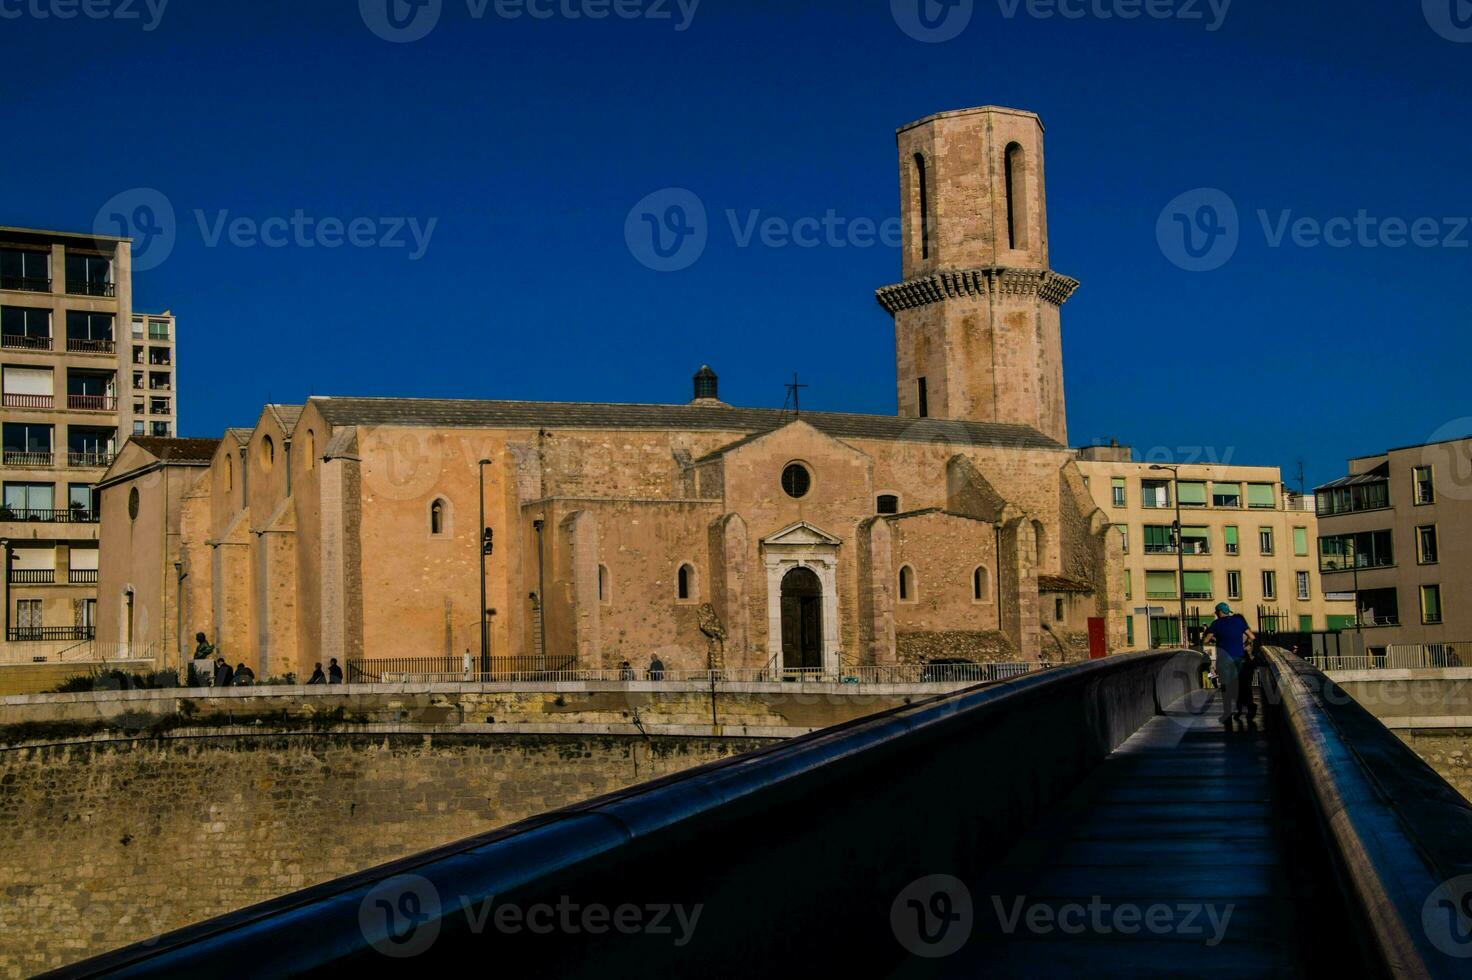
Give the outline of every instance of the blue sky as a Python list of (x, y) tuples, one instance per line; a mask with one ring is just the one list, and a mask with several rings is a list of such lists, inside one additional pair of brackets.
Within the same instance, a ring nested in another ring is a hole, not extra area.
[[(1035, 110), (1045, 119), (1053, 267), (1084, 283), (1063, 317), (1071, 436), (1076, 444), (1112, 437), (1157, 454), (1307, 467), (1309, 483), (1339, 475), (1345, 458), (1465, 429), (1472, 244), (1467, 95), (1472, 35), (1453, 0), (1325, 2), (1094, 0), (1045, 0), (925, 0), (930, 22), (958, 36), (936, 44), (914, 39), (914, 0), (783, 0), (616, 0), (625, 17), (566, 17), (614, 7), (614, 0), (525, 0), (550, 18), (480, 0), (444, 0), (428, 36), (402, 44), (383, 40), (385, 0), (208, 1), (90, 0), (105, 17), (59, 18), (68, 0), (0, 0), (0, 53), (8, 82), (0, 116), (9, 140), (0, 224), (92, 229), (100, 211), (134, 213), (138, 187), (158, 190), (174, 213), (168, 257), (135, 277), (137, 304), (179, 314), (183, 435), (211, 435), (254, 419), (262, 402), (337, 394), (682, 402), (700, 362), (716, 367), (729, 402), (780, 406), (792, 371), (809, 383), (804, 405), (833, 411), (894, 412), (892, 324), (871, 293), (900, 276), (897, 249), (844, 236), (816, 247), (743, 245), (729, 218), (887, 220), (897, 211), (895, 127), (935, 111), (993, 102)], [(639, 262), (624, 233), (634, 204), (668, 187), (692, 191), (708, 215), (708, 245), (689, 268), (660, 273)], [(1198, 216), (1201, 188), (1220, 189), (1238, 214), (1235, 252), (1208, 254), (1211, 271), (1189, 272), (1180, 245), (1156, 234), (1163, 212)], [(333, 221), (357, 222), (358, 243), (324, 248)], [(1396, 247), (1395, 220), (1422, 223), (1420, 241)], [(411, 31), (436, 12), (397, 4)], [(311, 233), (274, 237), (299, 211)], [(1313, 244), (1324, 225), (1346, 247)], [(1376, 230), (1344, 233), (1362, 211)], [(249, 233), (262, 225), (276, 248)]]

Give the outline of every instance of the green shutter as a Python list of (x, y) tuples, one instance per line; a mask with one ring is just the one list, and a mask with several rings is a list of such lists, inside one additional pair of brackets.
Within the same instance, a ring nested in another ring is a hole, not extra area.
[(1165, 598), (1177, 598), (1176, 573), (1172, 572), (1156, 572), (1152, 571), (1146, 573), (1146, 580), (1147, 596), (1152, 599)]
[(1235, 497), (1240, 499), (1241, 491), (1241, 485), (1234, 483), (1213, 483), (1213, 494), (1223, 496)]
[(1184, 575), (1184, 587), (1188, 597), (1195, 596), (1202, 596), (1211, 597), (1213, 593), (1212, 574), (1208, 572), (1186, 571)]
[(1239, 544), (1239, 529), (1235, 526), (1227, 526), (1224, 531), (1225, 537), (1225, 543), (1230, 546), (1234, 546)]
[(1308, 535), (1307, 528), (1294, 528), (1294, 547), (1296, 556), (1307, 556), (1309, 552)]
[(1182, 482), (1177, 485), (1180, 503), (1184, 506), (1190, 505), (1199, 506), (1205, 506), (1207, 502), (1206, 484), (1202, 482)]
[(1299, 620), (1299, 633), (1309, 633), (1313, 632), (1313, 619), (1312, 615), (1300, 615)]
[(1126, 621), (1127, 623), (1127, 644), (1133, 646), (1135, 642), (1134, 616), (1128, 616)]
[(1276, 507), (1275, 488), (1273, 484), (1248, 484), (1247, 490), (1249, 508), (1266, 508), (1270, 509)]
[(1356, 617), (1351, 615), (1330, 615), (1327, 619), (1327, 627), (1330, 632), (1341, 632), (1346, 630), (1353, 629), (1356, 623)]
[(1125, 595), (1127, 599), (1133, 598), (1132, 579), (1132, 574), (1131, 570), (1125, 569)]

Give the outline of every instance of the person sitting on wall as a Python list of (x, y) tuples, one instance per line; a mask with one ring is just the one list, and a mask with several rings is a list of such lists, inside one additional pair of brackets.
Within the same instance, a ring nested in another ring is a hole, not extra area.
[(314, 671), (307, 683), (311, 685), (326, 684), (326, 678), (323, 672), (322, 666), (319, 662), (314, 665)]
[(328, 671), (328, 684), (342, 684), (344, 680), (344, 674), (336, 658), (331, 658)]
[(233, 682), (234, 686), (251, 686), (255, 679), (254, 671), (244, 663), (240, 663), (235, 669)]

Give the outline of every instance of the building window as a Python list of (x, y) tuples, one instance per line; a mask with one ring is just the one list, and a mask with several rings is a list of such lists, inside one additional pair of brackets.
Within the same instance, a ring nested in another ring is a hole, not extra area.
[(1024, 249), (1028, 247), (1026, 203), (1026, 161), (1023, 149), (1019, 143), (1010, 143), (1005, 150), (1005, 173), (1007, 208), (1008, 247), (1012, 249)]
[(226, 490), (233, 490), (233, 459), (228, 454), (225, 459), (225, 468)]
[(1299, 632), (1305, 634), (1314, 632), (1314, 620), (1312, 615), (1299, 615)]
[(1242, 597), (1242, 579), (1240, 571), (1230, 571), (1226, 572), (1227, 594), (1228, 599), (1235, 600), (1240, 600)]
[(150, 340), (169, 340), (169, 323), (167, 320), (151, 319), (148, 322), (149, 331), (148, 335)]
[(1441, 596), (1441, 591), (1439, 585), (1426, 585), (1421, 587), (1421, 595), (1422, 617), (1423, 623), (1429, 625), (1440, 625), (1443, 621), (1443, 614)]
[(973, 590), (973, 601), (978, 602), (989, 602), (991, 597), (991, 591), (989, 587), (989, 575), (986, 567), (977, 567), (973, 572), (972, 580)]
[(304, 469), (310, 471), (314, 466), (316, 459), (315, 436), (314, 430), (308, 429), (305, 436), (305, 440)]
[(0, 289), (24, 291), (49, 292), (51, 288), (50, 277), (49, 252), (6, 248), (0, 250)]
[(1112, 502), (1114, 507), (1122, 508), (1127, 506), (1127, 495), (1126, 482), (1125, 478), (1118, 477), (1113, 479), (1112, 484)]
[(1170, 526), (1158, 525), (1146, 525), (1143, 530), (1144, 540), (1144, 553), (1148, 555), (1153, 554), (1174, 554), (1173, 530)]
[(1126, 569), (1124, 573), (1125, 581), (1125, 599), (1133, 599), (1133, 579), (1131, 570)]
[(1127, 645), (1133, 646), (1135, 642), (1134, 616), (1126, 616), (1127, 636)]
[(151, 425), (151, 434), (155, 437), (167, 438), (171, 435), (169, 422), (153, 422)]
[(893, 515), (899, 513), (899, 496), (889, 494), (878, 496), (876, 503), (876, 509), (878, 514), (883, 515)]
[(1208, 527), (1183, 527), (1181, 534), (1182, 548), (1186, 555), (1204, 556), (1211, 554), (1210, 541), (1210, 531)]
[(1434, 471), (1432, 466), (1420, 466), (1414, 468), (1413, 474), (1414, 492), (1414, 497), (1416, 505), (1426, 505), (1433, 504), (1435, 500)]
[(1307, 601), (1311, 599), (1311, 586), (1310, 573), (1306, 571), (1298, 571), (1296, 574), (1297, 594), (1298, 600)]
[(1276, 571), (1266, 570), (1262, 572), (1262, 592), (1264, 600), (1272, 600), (1277, 598), (1277, 576)]
[(1215, 596), (1211, 572), (1186, 571), (1184, 575), (1184, 597), (1188, 600), (1210, 600)]
[(20, 630), (33, 629), (37, 631), (36, 636), (39, 640), (39, 631), (43, 626), (43, 602), (39, 599), (21, 599), (16, 602), (17, 620), (16, 626)]
[(446, 502), (442, 499), (436, 499), (430, 506), (430, 532), (432, 536), (443, 536), (445, 532), (446, 512)]
[(261, 449), (261, 455), (264, 468), (269, 471), (273, 466), (275, 458), (275, 449), (273, 440), (269, 435), (263, 438)]
[(922, 259), (930, 259), (930, 245), (931, 219), (927, 168), (923, 154), (917, 153), (914, 158), (915, 171), (918, 193), (918, 219), (919, 223), (918, 236), (921, 246)]
[(1274, 532), (1272, 528), (1261, 528), (1259, 532), (1259, 546), (1260, 554), (1264, 556), (1272, 556), (1275, 552)]
[(1351, 486), (1334, 487), (1318, 491), (1316, 495), (1316, 511), (1321, 516), (1326, 516), (1390, 508), (1389, 481), (1381, 480), (1364, 483), (1358, 483)]
[(1178, 495), (1182, 508), (1198, 507), (1203, 508), (1207, 505), (1207, 488), (1204, 482), (1183, 481), (1178, 484)]
[(1167, 509), (1172, 507), (1170, 488), (1170, 483), (1166, 481), (1144, 480), (1142, 484), (1142, 506), (1147, 509)]
[(600, 602), (607, 603), (611, 601), (611, 584), (608, 570), (605, 565), (600, 564), (598, 567), (598, 597)]
[(1055, 597), (1055, 621), (1059, 623), (1063, 622), (1065, 618), (1065, 602), (1063, 596)]
[(811, 475), (807, 468), (799, 463), (791, 463), (784, 469), (781, 481), (784, 492), (791, 498), (800, 499), (806, 496), (811, 488)]
[(1248, 507), (1252, 509), (1276, 509), (1277, 504), (1274, 484), (1247, 484)]
[(1178, 599), (1176, 573), (1171, 571), (1147, 571), (1146, 578), (1147, 599)]
[(1214, 483), (1212, 491), (1213, 506), (1217, 508), (1240, 509), (1242, 504), (1242, 497), (1241, 484), (1223, 483)]
[(901, 568), (899, 572), (898, 583), (899, 598), (901, 602), (913, 602), (915, 597), (915, 575), (912, 568), (907, 565)]
[(1121, 545), (1121, 552), (1124, 554), (1130, 554), (1130, 538), (1128, 525), (1114, 525)]
[(694, 568), (688, 564), (680, 565), (677, 575), (677, 595), (679, 600), (688, 601), (694, 598)]
[(1417, 528), (1418, 555), (1418, 562), (1424, 565), (1437, 564), (1439, 560), (1439, 545), (1438, 530), (1436, 525), (1428, 525)]
[(142, 318), (136, 317), (132, 319), (132, 327), (131, 334), (133, 338), (142, 339), (144, 335), (144, 322)]
[(1390, 530), (1354, 533), (1320, 538), (1320, 572), (1333, 572), (1361, 568), (1389, 567), (1394, 565), (1393, 535)]
[(1240, 545), (1239, 528), (1236, 526), (1227, 526), (1224, 530), (1224, 540), (1225, 554), (1232, 556), (1240, 554)]
[(1308, 529), (1305, 527), (1295, 527), (1293, 530), (1294, 552), (1295, 556), (1300, 557), (1307, 557), (1309, 553), (1309, 548)]
[(104, 296), (114, 296), (112, 285), (112, 273), (111, 260), (105, 256), (80, 254), (68, 252), (65, 258), (66, 280), (66, 289), (68, 293), (85, 295)]
[(918, 406), (918, 416), (921, 418), (928, 418), (928, 395), (927, 382), (926, 378), (922, 377), (917, 380)]

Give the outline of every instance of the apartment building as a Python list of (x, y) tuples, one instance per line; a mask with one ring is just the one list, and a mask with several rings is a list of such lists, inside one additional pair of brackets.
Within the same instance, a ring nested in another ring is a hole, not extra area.
[(176, 319), (170, 310), (159, 314), (133, 314), (131, 323), (130, 364), (132, 408), (131, 435), (155, 438), (170, 438), (178, 435), (178, 408), (175, 387), (177, 364), (177, 351), (174, 340)]
[[(1353, 604), (1349, 597), (1326, 594), (1313, 548), (1319, 533), (1313, 498), (1284, 491), (1279, 468), (1201, 464), (1170, 464), (1167, 469), (1135, 461), (1129, 447), (1103, 446), (1080, 449), (1078, 463), (1096, 503), (1110, 518), (1124, 554), (1127, 631), (1132, 646), (1160, 646), (1179, 642), (1180, 599), (1186, 599), (1188, 632), (1209, 623), (1214, 605), (1224, 600), (1244, 613), (1256, 628), (1284, 632), (1341, 631), (1354, 623)], [(1178, 501), (1181, 515), (1180, 556), (1174, 526)]]
[(1319, 563), (1328, 587), (1354, 595), (1358, 627), (1368, 648), (1379, 653), (1394, 645), (1433, 645), (1472, 639), (1472, 436), (1397, 449), (1349, 461), (1347, 476), (1316, 489), (1320, 526)]
[[(98, 571), (98, 512), (94, 487), (129, 434), (157, 419), (172, 435), (177, 422), (173, 352), (175, 322), (172, 315), (144, 316), (132, 339), (122, 332), (132, 323), (131, 242), (126, 238), (0, 226), (0, 403), (3, 407), (3, 455), (0, 460), (3, 500), (0, 504), (0, 550), (4, 554), (5, 644), (17, 656), (49, 643), (57, 649), (94, 638)], [(143, 385), (131, 399), (124, 394), (141, 348)], [(161, 411), (150, 415), (155, 391)]]

